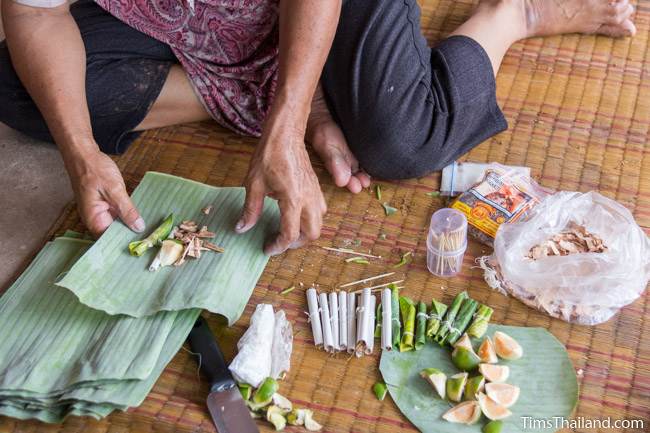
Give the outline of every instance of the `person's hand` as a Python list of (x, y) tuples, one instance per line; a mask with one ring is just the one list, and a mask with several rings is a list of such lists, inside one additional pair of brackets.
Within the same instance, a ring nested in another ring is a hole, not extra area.
[(262, 214), (265, 195), (277, 199), (281, 215), (281, 225), (279, 234), (265, 245), (265, 253), (269, 255), (281, 254), (289, 248), (299, 248), (311, 240), (317, 239), (320, 235), (322, 220), (327, 208), (318, 180), (311, 165), (304, 143), (304, 130), (293, 128), (290, 122), (269, 121), (259, 144), (253, 156), (245, 182), (246, 192), (246, 199), (242, 215), (235, 229), (239, 233), (244, 233), (254, 226)]
[(127, 193), (123, 178), (117, 166), (112, 159), (97, 149), (84, 154), (66, 159), (66, 163), (75, 195), (78, 209), (82, 220), (91, 233), (96, 237), (100, 236), (116, 218), (120, 219), (132, 230), (139, 233), (144, 231), (145, 224)]

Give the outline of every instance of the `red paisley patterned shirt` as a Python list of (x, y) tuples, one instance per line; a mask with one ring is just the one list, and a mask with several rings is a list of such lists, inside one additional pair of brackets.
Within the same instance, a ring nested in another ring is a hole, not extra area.
[(278, 68), (278, 0), (95, 0), (99, 5), (113, 15), (130, 26), (170, 46), (184, 68), (206, 108), (219, 123), (239, 133), (256, 136), (261, 135), (261, 127), (274, 95)]

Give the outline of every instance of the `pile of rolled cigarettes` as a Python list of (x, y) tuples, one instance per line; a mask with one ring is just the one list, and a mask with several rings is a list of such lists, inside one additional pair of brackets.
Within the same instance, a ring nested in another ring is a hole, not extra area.
[(381, 338), (381, 348), (385, 350), (392, 350), (392, 343), (393, 309), (395, 309), (395, 316), (399, 325), (398, 308), (392, 305), (391, 288), (381, 288), (381, 318), (376, 318), (376, 308), (377, 300), (371, 287), (355, 292), (338, 291), (327, 293), (318, 293), (315, 288), (311, 288), (306, 291), (308, 307), (308, 313), (315, 345), (329, 353), (333, 353), (345, 351), (358, 357), (372, 354), (374, 349), (375, 327), (376, 320), (380, 320)]

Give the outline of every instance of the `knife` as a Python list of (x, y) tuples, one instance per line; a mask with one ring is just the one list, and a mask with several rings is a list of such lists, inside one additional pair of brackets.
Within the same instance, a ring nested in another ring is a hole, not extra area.
[(222, 353), (207, 323), (203, 318), (199, 317), (189, 335), (188, 339), (192, 352), (200, 354), (200, 369), (210, 384), (210, 392), (207, 398), (207, 406), (218, 433), (259, 433), (258, 427), (253, 420), (234, 379), (228, 369)]

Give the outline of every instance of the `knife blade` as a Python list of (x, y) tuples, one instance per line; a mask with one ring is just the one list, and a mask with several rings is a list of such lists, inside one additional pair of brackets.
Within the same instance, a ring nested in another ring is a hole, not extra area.
[(259, 429), (252, 418), (234, 379), (228, 369), (222, 353), (207, 323), (203, 318), (199, 317), (189, 335), (188, 339), (192, 352), (200, 354), (200, 369), (210, 383), (210, 392), (207, 398), (207, 406), (218, 433), (259, 433)]

